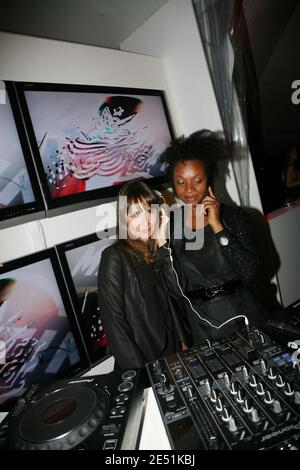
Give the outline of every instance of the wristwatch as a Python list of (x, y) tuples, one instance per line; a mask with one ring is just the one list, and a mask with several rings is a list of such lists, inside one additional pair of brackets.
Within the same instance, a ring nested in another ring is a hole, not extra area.
[(221, 236), (219, 239), (219, 243), (223, 246), (224, 246), (228, 245), (229, 241), (229, 239), (225, 236)]

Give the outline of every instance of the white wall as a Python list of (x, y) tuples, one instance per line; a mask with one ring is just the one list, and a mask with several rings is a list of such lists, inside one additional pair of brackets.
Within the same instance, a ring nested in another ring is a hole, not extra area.
[[(223, 128), (201, 40), (191, 0), (170, 0), (153, 15), (127, 39), (121, 45), (121, 49), (149, 55), (161, 58), (167, 82), (167, 88), (171, 103), (171, 108), (176, 118), (175, 124), (178, 136), (183, 134), (187, 135), (202, 128), (219, 131)], [(226, 188), (232, 200), (239, 203), (239, 198), (232, 170), (231, 164), (229, 168), (230, 173), (227, 178)]]
[[(161, 61), (157, 58), (115, 50), (58, 41), (0, 32), (0, 79), (5, 80), (81, 84), (157, 89), (165, 90), (167, 86)], [(51, 218), (25, 224), (7, 229), (0, 230), (0, 261), (7, 261), (54, 245), (67, 240), (95, 232), (101, 216), (96, 214), (97, 202), (95, 207)], [(115, 222), (115, 213), (111, 204), (101, 206), (100, 211), (108, 211), (107, 215), (103, 220), (103, 224), (113, 226)]]

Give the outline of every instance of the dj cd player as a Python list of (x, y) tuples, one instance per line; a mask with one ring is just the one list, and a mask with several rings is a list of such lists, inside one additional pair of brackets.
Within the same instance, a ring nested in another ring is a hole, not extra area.
[(34, 385), (24, 397), (20, 398), (17, 404), (0, 425), (0, 450), (9, 449), (32, 450), (65, 450), (74, 449), (95, 450), (136, 449), (138, 442), (143, 403), (143, 382), (142, 373), (138, 370), (129, 370), (121, 372), (114, 371), (110, 374), (77, 378), (72, 380), (60, 380), (46, 387)]

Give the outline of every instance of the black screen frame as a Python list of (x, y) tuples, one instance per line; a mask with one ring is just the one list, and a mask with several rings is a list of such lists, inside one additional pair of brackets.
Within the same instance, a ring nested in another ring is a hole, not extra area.
[(9, 207), (0, 208), (0, 229), (18, 225), (21, 223), (28, 222), (32, 220), (37, 220), (45, 217), (45, 207), (43, 195), (41, 189), (33, 161), (31, 152), (23, 122), (14, 83), (10, 81), (4, 81), (8, 99), (10, 103), (15, 124), (20, 144), (34, 195), (35, 201)]
[[(136, 88), (130, 88), (107, 86), (50, 83), (30, 82), (15, 82), (16, 89), (28, 135), (43, 192), (45, 197), (48, 210), (48, 216), (54, 216), (108, 202), (115, 200), (120, 189), (127, 181), (117, 185), (100, 188), (52, 199), (45, 175), (45, 172), (39, 150), (25, 95), (25, 91), (39, 91), (81, 93), (97, 93), (130, 95), (158, 96), (161, 100), (172, 142), (175, 137), (174, 131), (164, 91), (160, 90)], [(148, 185), (152, 187), (158, 187), (168, 182), (168, 174), (167, 170), (164, 176), (150, 178), (145, 180)]]
[[(68, 322), (70, 326), (70, 330), (73, 335), (80, 358), (79, 362), (73, 365), (69, 368), (67, 373), (59, 374), (49, 380), (41, 383), (49, 383), (59, 379), (70, 377), (80, 376), (91, 369), (89, 358), (86, 350), (80, 329), (71, 303), (68, 295), (66, 286), (55, 248), (48, 249), (6, 262), (0, 269), (0, 275), (26, 266), (44, 260), (50, 260), (53, 269), (57, 284), (64, 306)], [(0, 411), (8, 411), (12, 408), (19, 397), (17, 397), (10, 400), (8, 405), (3, 410), (3, 405), (0, 404)]]
[(67, 241), (56, 246), (57, 252), (65, 278), (65, 281), (68, 287), (69, 294), (73, 304), (77, 319), (84, 337), (85, 338), (85, 343), (90, 359), (92, 366), (93, 367), (103, 362), (108, 358), (112, 357), (112, 353), (105, 350), (103, 355), (100, 353), (96, 353), (90, 348), (89, 339), (84, 336), (88, 334), (86, 333), (85, 326), (81, 317), (81, 311), (77, 293), (71, 273), (68, 261), (66, 256), (66, 252), (105, 239), (116, 236), (116, 227), (111, 227), (100, 232), (91, 234), (71, 240)]

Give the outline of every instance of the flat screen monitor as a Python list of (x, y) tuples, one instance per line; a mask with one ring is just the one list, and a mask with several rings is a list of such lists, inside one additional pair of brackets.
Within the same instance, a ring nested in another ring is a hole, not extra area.
[(166, 164), (159, 163), (159, 156), (171, 142), (173, 135), (172, 129), (163, 91), (138, 89), (71, 85), (30, 83), (18, 83), (17, 87), (21, 105), (36, 163), (38, 168), (50, 215), (54, 215), (79, 208), (78, 204), (82, 207), (93, 205), (98, 200), (115, 198), (121, 185), (128, 181), (136, 179), (146, 179), (149, 184), (156, 185), (166, 181)]
[(23, 395), (33, 383), (43, 384), (64, 377), (78, 374), (89, 366), (88, 359), (70, 301), (66, 293), (66, 289), (55, 250), (51, 249), (8, 262), (0, 270), (0, 411), (8, 411), (18, 397)]
[(29, 147), (27, 141), (15, 93), (13, 84), (9, 82), (4, 83), (0, 82), (2, 87), (0, 99), (0, 140), (1, 144), (0, 149), (0, 229), (38, 218), (44, 217), (44, 205)]
[(109, 356), (108, 349), (108, 340), (102, 325), (101, 316), (101, 305), (98, 305), (98, 288), (97, 284), (98, 270), (103, 250), (116, 241), (115, 236), (115, 229), (113, 228), (99, 234), (93, 234), (70, 241), (57, 246), (58, 255), (61, 261), (63, 270), (65, 277), (81, 329), (83, 333), (85, 342), (92, 364), (97, 363), (105, 359)]

